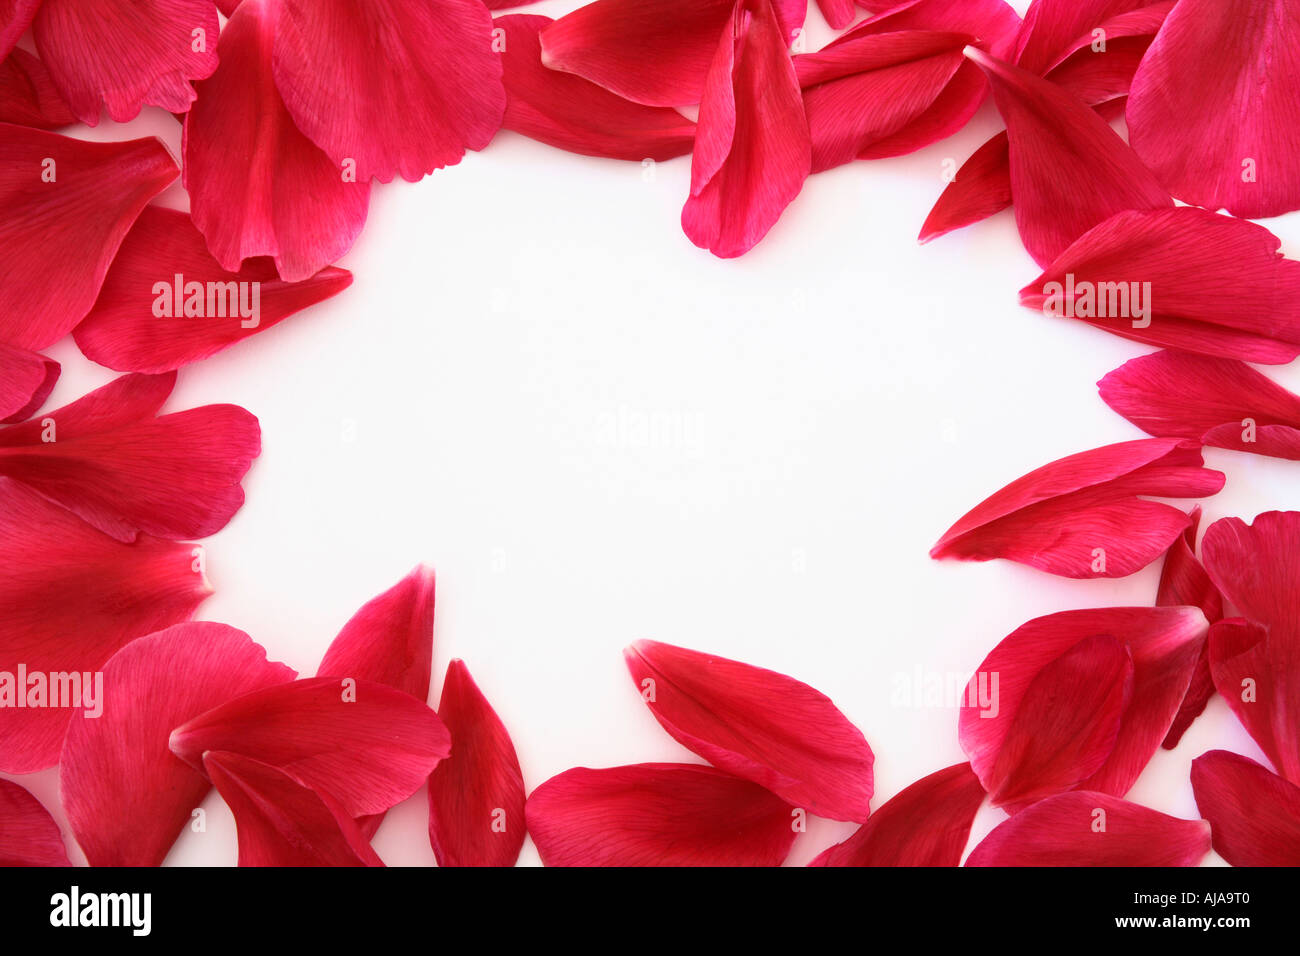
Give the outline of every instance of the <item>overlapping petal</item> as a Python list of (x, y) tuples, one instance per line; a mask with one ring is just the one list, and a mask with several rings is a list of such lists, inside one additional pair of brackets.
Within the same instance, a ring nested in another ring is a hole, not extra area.
[(11, 867), (40, 866), (71, 866), (58, 825), (37, 799), (22, 786), (9, 780), (0, 779), (0, 866)]
[(0, 425), (23, 421), (40, 408), (48, 397), (59, 377), (61, 368), (59, 363), (33, 352), (0, 344)]
[(0, 64), (0, 122), (9, 123), (43, 129), (55, 129), (72, 124), (75, 119), (60, 96), (44, 64), (36, 57), (22, 49), (15, 49)]
[(1192, 761), (1191, 779), (1198, 809), (1211, 826), (1214, 849), (1232, 866), (1300, 866), (1300, 788), (1244, 756), (1216, 749)]
[(6, 57), (29, 27), (42, 0), (0, 0), (0, 59)]

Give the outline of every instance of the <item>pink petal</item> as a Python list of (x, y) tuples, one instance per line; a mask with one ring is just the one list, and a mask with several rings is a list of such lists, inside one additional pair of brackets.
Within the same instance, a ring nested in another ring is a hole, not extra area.
[(1210, 825), (1203, 820), (1182, 820), (1100, 792), (1074, 791), (1045, 799), (999, 825), (971, 852), (965, 866), (1096, 866), (1129, 867), (1196, 866), (1210, 849)]
[(930, 552), (933, 558), (951, 557), (981, 561), (1002, 557), (1069, 578), (1122, 577), (1141, 569), (1161, 555), (1187, 526), (1187, 515), (1175, 508), (1136, 496), (1199, 497), (1215, 494), (1223, 486), (1224, 474), (1203, 467), (1199, 446), (1174, 439), (1147, 439), (1110, 445), (1060, 459), (1019, 478), (982, 502), (952, 526)]
[(1127, 115), (1132, 146), (1172, 193), (1184, 201), (1212, 209), (1225, 207), (1234, 215), (1247, 218), (1276, 216), (1300, 207), (1300, 171), (1294, 162), (1300, 142), (1300, 4), (1295, 0), (1182, 0), (1166, 19), (1134, 79)]
[(968, 764), (959, 764), (931, 774), (908, 787), (883, 805), (849, 839), (826, 850), (811, 862), (809, 866), (864, 867), (908, 866), (954, 867), (960, 864), (974, 818), (984, 800), (985, 790)]
[(763, 786), (786, 801), (813, 814), (837, 820), (866, 821), (873, 788), (873, 754), (863, 735), (828, 698), (807, 685), (773, 671), (659, 642), (641, 640), (624, 651), (627, 667), (656, 719), (673, 738), (720, 769)]
[(159, 866), (210, 788), (209, 781), (167, 749), (172, 728), (238, 696), (260, 688), (293, 680), (296, 672), (285, 665), (268, 661), (265, 650), (242, 632), (220, 623), (183, 623), (127, 644), (103, 665), (103, 714), (92, 718), (79, 710), (72, 716), (60, 759), (60, 788), (69, 823), (91, 866)]
[(1214, 849), (1232, 866), (1300, 866), (1300, 788), (1241, 755), (1215, 749), (1192, 761), (1191, 780), (1199, 811), (1211, 826)]
[(0, 0), (0, 59), (7, 57), (30, 25), (42, 0)]
[[(29, 675), (99, 671), (119, 648), (134, 638), (188, 619), (210, 591), (188, 543), (165, 541), (143, 535), (128, 545), (100, 533), (64, 509), (11, 480), (0, 478), (0, 608), (0, 671), (16, 675), (21, 664)], [(0, 707), (0, 772), (31, 773), (56, 764), (73, 707)]]
[(22, 49), (15, 49), (0, 64), (0, 122), (9, 123), (45, 129), (53, 129), (73, 124), (75, 119), (60, 96), (44, 64), (36, 57)]
[(217, 65), (218, 18), (211, 0), (133, 0), (129, 14), (120, 9), (118, 0), (43, 0), (33, 24), (36, 46), (67, 103), (80, 120), (92, 126), (98, 124), (102, 102), (115, 123), (132, 120), (144, 105), (158, 106), (174, 113), (184, 113), (196, 96), (189, 82), (210, 75)]
[(692, 165), (691, 190), (682, 212), (682, 228), (694, 244), (724, 258), (740, 256), (763, 238), (802, 187), (811, 165), (811, 145), (798, 83), (775, 12), (769, 0), (740, 0), (718, 47), (705, 86)]
[(454, 747), (452, 756), (438, 764), (429, 780), (429, 838), (439, 866), (514, 866), (525, 836), (525, 789), (517, 756), (508, 732), (460, 660), (453, 660), (447, 669), (438, 712), (451, 734)]
[(338, 801), (323, 791), (315, 791), (302, 785), (280, 769), (234, 752), (208, 751), (202, 757), (204, 770), (234, 813), (238, 830), (239, 866), (384, 866)]
[(1007, 134), (1003, 132), (993, 137), (971, 155), (958, 171), (929, 214), (917, 238), (923, 243), (987, 218), (1011, 206), (1012, 198)]
[(61, 366), (56, 362), (36, 353), (0, 344), (0, 424), (8, 424), (25, 420), (44, 404), (59, 377)]
[(835, 30), (841, 30), (848, 26), (857, 16), (857, 8), (853, 0), (817, 0), (818, 8), (830, 27)]
[(795, 835), (795, 810), (764, 789), (707, 766), (650, 763), (603, 769), (575, 768), (553, 777), (534, 790), (527, 802), (527, 825), (546, 866), (778, 866), (787, 856)]
[(6, 210), (6, 226), (0, 230), (0, 257), (6, 264), (6, 281), (0, 281), (0, 341), (36, 351), (62, 338), (91, 309), (117, 248), (146, 203), (177, 177), (176, 164), (156, 138), (107, 143), (92, 143), (0, 122), (0, 206)]
[(37, 799), (22, 786), (9, 780), (0, 779), (0, 866), (11, 867), (45, 866), (54, 867), (71, 867), (58, 825)]
[(352, 817), (383, 812), (418, 790), (439, 760), (450, 753), (448, 730), (427, 705), (398, 690), (363, 680), (316, 678), (265, 688), (227, 702), (174, 729), (169, 742), (172, 752), (197, 768), (206, 750), (230, 750), (277, 767), (305, 787), (331, 793)]
[(359, 183), (375, 178), (388, 183), (397, 174), (412, 182), (438, 168), (458, 163), (467, 149), (482, 149), (499, 128), (506, 100), (501, 80), (502, 69), (498, 53), (492, 49), (492, 17), (479, 0), (430, 0), (414, 4), (404, 0), (283, 0), (274, 56), (274, 79), (296, 124), (340, 168), (354, 160)]
[(548, 144), (580, 154), (635, 161), (647, 158), (659, 161), (690, 153), (695, 139), (695, 124), (673, 109), (646, 106), (626, 100), (580, 77), (546, 68), (541, 61), (541, 47), (537, 32), (553, 21), (546, 17), (522, 14), (502, 16), (493, 21), (496, 28), (505, 31), (505, 48), (502, 55), (507, 104), (503, 127)]
[[(1026, 12), (1016, 47), (1015, 63), (1024, 69), (1044, 76), (1085, 49), (1096, 60), (1106, 60), (1112, 51), (1112, 42), (1121, 38), (1146, 35), (1153, 38), (1174, 5), (1174, 0), (1155, 2), (1151, 0), (1034, 0)], [(1093, 54), (1094, 30), (1104, 30), (1106, 50)]]

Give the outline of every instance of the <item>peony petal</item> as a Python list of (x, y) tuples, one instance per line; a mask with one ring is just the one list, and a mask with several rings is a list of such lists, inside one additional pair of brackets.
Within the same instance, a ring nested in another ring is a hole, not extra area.
[(36, 353), (0, 344), (0, 424), (8, 424), (25, 420), (44, 404), (59, 377), (61, 366), (56, 362)]
[[(1072, 317), (1129, 339), (1195, 353), (1272, 364), (1287, 363), (1300, 354), (1300, 263), (1279, 255), (1280, 239), (1256, 224), (1187, 207), (1177, 209), (1121, 213), (1088, 232), (1069, 247), (1033, 282), (1020, 291), (1021, 304), (1049, 315)], [(1134, 305), (1138, 297), (1144, 304), (1140, 310)]]
[(981, 561), (1002, 557), (1066, 577), (1122, 577), (1141, 569), (1161, 555), (1187, 526), (1188, 516), (1174, 507), (1141, 499), (1136, 496), (1199, 497), (1217, 493), (1224, 483), (1223, 473), (1204, 468), (1198, 445), (1173, 439), (1149, 439), (1114, 444), (1063, 458), (1022, 476), (975, 507), (948, 530), (930, 552), (933, 558), (951, 557)]
[(788, 854), (796, 832), (792, 822), (798, 812), (761, 787), (706, 766), (650, 763), (603, 769), (574, 768), (551, 778), (533, 791), (526, 804), (527, 826), (546, 866), (778, 866)]
[[(1045, 77), (1067, 60), (1086, 50), (1095, 60), (1106, 60), (1113, 49), (1112, 44), (1117, 39), (1135, 36), (1153, 37), (1174, 5), (1174, 0), (1155, 2), (1151, 0), (1034, 0), (1027, 9), (1016, 45), (1015, 63), (1022, 68)], [(1105, 49), (1094, 49), (1098, 30), (1102, 31)]]
[(364, 680), (315, 678), (255, 691), (210, 710), (173, 730), (169, 748), (189, 764), (199, 767), (205, 750), (231, 750), (279, 768), (305, 787), (330, 792), (352, 817), (382, 812), (416, 792), (439, 761), (450, 753), (448, 731), (429, 706), (398, 690)]
[(830, 27), (835, 30), (841, 30), (848, 26), (857, 16), (857, 8), (853, 0), (817, 0), (817, 6)]
[(429, 838), (439, 866), (514, 866), (525, 837), (525, 789), (517, 756), (508, 732), (460, 660), (453, 660), (447, 670), (438, 711), (450, 732), (455, 747), (452, 756), (438, 764), (429, 779)]
[(117, 248), (146, 203), (175, 179), (178, 169), (158, 139), (108, 143), (92, 143), (0, 122), (0, 206), (6, 210), (6, 227), (0, 231), (0, 257), (6, 264), (5, 278), (0, 280), (0, 342), (38, 351), (63, 337), (91, 309)]
[(630, 673), (657, 720), (674, 739), (719, 768), (763, 786), (786, 801), (821, 817), (862, 822), (868, 818), (873, 785), (873, 754), (863, 735), (827, 697), (805, 684), (772, 671), (667, 644), (642, 639), (623, 652)]
[(1074, 791), (1045, 799), (999, 825), (971, 852), (965, 866), (1125, 866), (1129, 867), (1196, 866), (1210, 849), (1210, 825), (1203, 820), (1182, 820), (1100, 792)]
[(260, 428), (255, 417), (236, 405), (208, 405), (158, 417), (123, 418), (125, 409), (111, 407), (112, 399), (125, 393), (135, 394), (130, 407), (139, 406), (147, 417), (152, 400), (169, 392), (174, 376), (126, 376), (64, 407), (0, 433), (0, 474), (20, 481), (114, 537), (130, 542), (139, 530), (160, 537), (203, 537), (222, 529), (244, 503), (241, 480), (260, 451)]
[(1300, 171), (1294, 159), (1300, 150), (1300, 119), (1296, 105), (1300, 100), (1300, 2), (1289, 0), (1182, 0), (1166, 19), (1134, 79), (1126, 115), (1133, 147), (1171, 192), (1184, 201), (1212, 209), (1226, 207), (1233, 215), (1248, 218), (1276, 216), (1300, 207)]
[(169, 752), (168, 739), (172, 728), (236, 697), (260, 688), (293, 680), (296, 674), (290, 667), (268, 661), (265, 650), (244, 633), (222, 624), (201, 622), (180, 624), (130, 642), (103, 665), (102, 713), (93, 717), (80, 711), (73, 715), (64, 743), (60, 763), (60, 791), (69, 823), (91, 866), (159, 866), (211, 786), (201, 774)]
[(58, 825), (37, 799), (22, 786), (9, 780), (0, 779), (0, 866), (8, 867), (49, 866), (66, 867), (71, 866)]
[[(0, 608), (0, 672), (16, 675), (21, 665), (28, 675), (100, 671), (113, 653), (132, 639), (188, 619), (210, 591), (189, 544), (141, 536), (130, 546), (100, 533), (70, 513), (11, 480), (0, 478)], [(56, 764), (73, 707), (14, 707), (0, 707), (0, 772), (27, 773)], [(0, 680), (0, 702), (6, 698), (5, 681)]]
[(274, 77), (287, 109), (297, 125), (340, 169), (352, 160), (358, 181), (391, 181), (397, 174), (412, 182), (438, 168), (458, 163), (467, 149), (483, 149), (499, 128), (506, 102), (499, 56), (492, 48), (492, 17), (479, 0), (430, 0), (414, 4), (404, 0), (281, 0), (281, 18), (275, 42)]
[(541, 48), (537, 32), (553, 21), (546, 17), (522, 14), (502, 16), (493, 21), (496, 29), (503, 30), (505, 47), (502, 56), (507, 103), (503, 127), (548, 144), (580, 154), (635, 161), (647, 158), (662, 161), (691, 152), (695, 136), (695, 124), (673, 109), (646, 106), (626, 100), (582, 78), (546, 68), (541, 61)]
[(0, 0), (0, 60), (8, 56), (19, 40), (29, 27), (42, 0)]
[(340, 804), (327, 793), (306, 788), (278, 768), (236, 753), (209, 751), (202, 756), (204, 770), (232, 810), (238, 827), (239, 866), (384, 866)]
[(184, 113), (196, 96), (189, 82), (210, 75), (217, 65), (216, 43), (220, 27), (212, 0), (133, 0), (129, 15), (120, 9), (119, 0), (44, 0), (32, 25), (36, 46), (68, 105), (80, 120), (94, 127), (100, 119), (101, 102), (116, 123), (132, 120), (144, 105), (158, 106), (173, 113)]
[(883, 805), (849, 839), (826, 850), (811, 862), (809, 866), (866, 867), (903, 866), (954, 867), (960, 864), (974, 818), (984, 800), (985, 790), (968, 764), (959, 764), (933, 773), (908, 787)]
[(1300, 788), (1241, 755), (1215, 749), (1192, 761), (1191, 780), (1199, 811), (1211, 826), (1214, 849), (1232, 866), (1300, 866)]
[(682, 211), (682, 228), (694, 244), (724, 258), (740, 256), (762, 239), (801, 189), (811, 167), (811, 145), (797, 78), (782, 36), (780, 24), (769, 0), (740, 0), (720, 43), (705, 86), (692, 165), (691, 191)]
[(60, 96), (44, 64), (36, 57), (22, 49), (15, 49), (0, 64), (0, 122), (9, 123), (43, 129), (54, 129), (72, 124), (75, 119)]
[(1044, 267), (1088, 230), (1120, 211), (1171, 206), (1172, 201), (1131, 150), (1098, 115), (1077, 98), (1040, 77), (971, 47), (966, 54), (988, 73), (998, 107), (1007, 125), (1011, 179), (1018, 227), (1027, 252)]
[(924, 223), (918, 238), (923, 243), (987, 218), (1011, 206), (1012, 198), (1007, 134), (1003, 132), (993, 137), (971, 155), (955, 174), (953, 180), (940, 196)]
[[(227, 272), (212, 258), (202, 236), (185, 213), (149, 205), (126, 238), (107, 275), (94, 308), (73, 332), (77, 343), (87, 358), (120, 371), (163, 373), (210, 356), (275, 325), (296, 312), (332, 296), (351, 285), (352, 273), (330, 266), (302, 283), (283, 282), (269, 260), (251, 260), (238, 272)], [(184, 305), (191, 297), (181, 294), (182, 309), (176, 309), (176, 276), (181, 276), (182, 290), (191, 282), (199, 282), (204, 292), (198, 310), (204, 314), (186, 316)], [(207, 291), (213, 294), (212, 309), (207, 305)]]

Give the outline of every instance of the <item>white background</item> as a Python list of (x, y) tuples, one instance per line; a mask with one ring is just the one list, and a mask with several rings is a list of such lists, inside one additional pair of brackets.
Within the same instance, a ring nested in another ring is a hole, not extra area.
[[(961, 760), (954, 706), (909, 706), (898, 697), (920, 675), (969, 675), (998, 640), (1029, 618), (1067, 608), (1152, 603), (1160, 564), (1119, 582), (1063, 580), (1008, 563), (932, 562), (927, 549), (959, 515), (1010, 480), (1048, 460), (1142, 434), (1100, 402), (1094, 382), (1145, 348), (1086, 326), (1019, 308), (1016, 291), (1040, 272), (1020, 245), (1011, 212), (923, 247), (914, 238), (942, 186), (943, 160), (962, 161), (1001, 125), (990, 104), (961, 135), (904, 158), (848, 165), (813, 177), (765, 241), (741, 260), (721, 261), (691, 245), (678, 226), (691, 160), (660, 163), (648, 178), (639, 164), (578, 157), (503, 131), (487, 149), (418, 183), (375, 187), (367, 229), (343, 265), (356, 273), (352, 289), (231, 350), (183, 370), (166, 412), (219, 401), (241, 404), (261, 418), (265, 450), (246, 480), (247, 504), (226, 529), (206, 542), (213, 595), (198, 616), (238, 626), (306, 676), (351, 613), (423, 560), (438, 569), (433, 703), (449, 659), (462, 656), (512, 733), (529, 790), (568, 767), (696, 759), (659, 729), (624, 670), (620, 649), (640, 637), (678, 643), (785, 672), (826, 692), (865, 733), (876, 754), (876, 806), (921, 776)], [(1190, 759), (1217, 746), (1260, 755), (1218, 698), (1173, 753), (1160, 750), (1129, 798), (1175, 815), (1197, 816), (1188, 778)], [(1297, 464), (1208, 449), (1208, 463), (1229, 473), (1227, 490), (1206, 503), (1206, 520), (1300, 506)], [(390, 814), (375, 843), (388, 864), (431, 865), (423, 790)], [(167, 862), (178, 865), (235, 863), (234, 821), (213, 792), (206, 833), (184, 833)], [(80, 356), (70, 338), (50, 351), (65, 366), (51, 409), (115, 377)], [(152, 108), (131, 124), (73, 132), (97, 140), (159, 134), (179, 156), (180, 126)], [(814, 820), (789, 860), (801, 865), (853, 827)], [(21, 778), (60, 819), (55, 771)], [(1293, 257), (1300, 253), (1300, 216), (1267, 222)], [(814, 7), (809, 14), (810, 49), (830, 36)], [(986, 807), (977, 822), (971, 846), (1004, 816)], [(554, 0), (522, 10), (558, 16), (579, 3)], [(1300, 390), (1297, 370), (1268, 373)], [(163, 201), (183, 207), (179, 185)], [(521, 861), (539, 862), (530, 841)]]

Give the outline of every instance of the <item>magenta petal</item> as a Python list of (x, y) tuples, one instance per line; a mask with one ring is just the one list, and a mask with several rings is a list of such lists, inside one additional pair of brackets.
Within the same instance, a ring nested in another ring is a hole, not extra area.
[(1214, 849), (1232, 866), (1300, 866), (1300, 788), (1241, 755), (1217, 749), (1202, 755), (1192, 762), (1191, 779), (1198, 808), (1205, 819), (1210, 822)]
[(0, 344), (0, 424), (9, 424), (22, 421), (32, 415), (47, 399), (59, 377), (61, 367), (58, 363), (32, 352)]
[(8, 780), (0, 779), (0, 866), (11, 867), (43, 866), (56, 867), (71, 867), (63, 839), (57, 824), (36, 798), (20, 785)]
[(0, 0), (0, 59), (7, 57), (30, 25), (42, 0)]
[(60, 96), (45, 66), (39, 59), (22, 49), (15, 49), (0, 65), (0, 122), (10, 123), (44, 129), (55, 129), (75, 123), (75, 119)]

